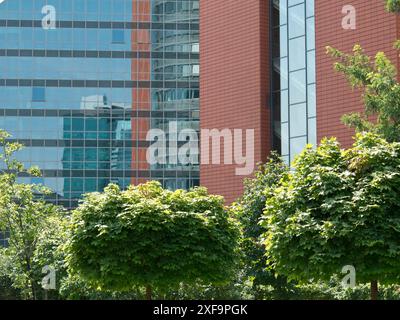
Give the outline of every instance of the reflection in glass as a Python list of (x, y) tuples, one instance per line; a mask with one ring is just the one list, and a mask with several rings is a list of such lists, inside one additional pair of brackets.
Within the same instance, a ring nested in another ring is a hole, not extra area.
[[(43, 170), (43, 178), (39, 181), (54, 191), (49, 200), (72, 208), (85, 192), (100, 191), (112, 181), (125, 188), (137, 178), (156, 179), (169, 188), (187, 188), (199, 184), (199, 167), (168, 165), (149, 168), (143, 157), (138, 160), (138, 153), (146, 148), (145, 133), (150, 128), (138, 126), (145, 122), (157, 126), (166, 126), (169, 121), (178, 121), (180, 128), (199, 129), (199, 0), (176, 1), (164, 0), (150, 0), (151, 12), (144, 12), (139, 8), (134, 8), (132, 0), (83, 0), (65, 1), (53, 0), (17, 1), (10, 0), (0, 6), (0, 20), (14, 20), (19, 23), (0, 27), (0, 49), (6, 49), (7, 54), (0, 57), (1, 80), (6, 84), (0, 87), (0, 127), (5, 129), (27, 146), (17, 156), (26, 166), (37, 165)], [(41, 8), (45, 5), (54, 5), (61, 25), (55, 30), (45, 30), (36, 24), (43, 18)], [(32, 182), (32, 178), (20, 177), (21, 181)]]

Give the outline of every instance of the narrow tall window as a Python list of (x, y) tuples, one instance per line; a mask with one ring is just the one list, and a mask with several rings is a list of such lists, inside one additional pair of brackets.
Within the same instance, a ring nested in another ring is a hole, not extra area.
[(273, 47), (272, 96), (272, 104), (274, 135), (274, 148), (281, 153), (284, 160), (288, 163), (304, 148), (307, 143), (317, 145), (316, 134), (315, 78), (315, 37), (314, 0), (273, 0), (272, 5), (273, 14), (272, 25)]

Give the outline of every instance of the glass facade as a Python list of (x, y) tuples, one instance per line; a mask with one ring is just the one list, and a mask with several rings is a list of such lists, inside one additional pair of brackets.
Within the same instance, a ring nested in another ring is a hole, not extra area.
[(287, 163), (291, 162), (297, 154), (303, 150), (307, 143), (317, 145), (316, 126), (315, 45), (315, 5), (314, 0), (273, 0), (272, 5), (272, 36), (273, 42), (272, 54), (273, 58), (272, 77), (272, 88), (273, 92), (272, 99), (273, 124), (274, 132), (274, 148), (280, 152)]
[(8, 245), (9, 233), (10, 232), (1, 232), (0, 230), (0, 248), (2, 247), (6, 247)]
[[(21, 181), (43, 183), (55, 192), (48, 200), (69, 207), (74, 207), (83, 193), (101, 190), (110, 182), (115, 182), (124, 188), (128, 185), (151, 179), (161, 181), (167, 188), (187, 188), (199, 184), (199, 166), (169, 165), (147, 165), (146, 150), (151, 143), (145, 139), (148, 130), (154, 128), (164, 128), (172, 121), (177, 122), (179, 128), (192, 128), (198, 131), (199, 123), (199, 0), (5, 0), (0, 7), (0, 127), (11, 133), (13, 140), (23, 143), (27, 148), (18, 153), (18, 157), (26, 166), (37, 165), (43, 170), (43, 178), (20, 177)], [(50, 10), (54, 11), (55, 29), (44, 28), (44, 21), (49, 24)]]

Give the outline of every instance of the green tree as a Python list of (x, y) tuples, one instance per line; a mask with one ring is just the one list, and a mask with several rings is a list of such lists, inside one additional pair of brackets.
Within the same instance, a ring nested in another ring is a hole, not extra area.
[(0, 301), (3, 300), (17, 300), (21, 299), (21, 295), (20, 291), (12, 286), (13, 285), (12, 281), (8, 275), (7, 276), (8, 272), (6, 271), (10, 266), (8, 265), (9, 261), (5, 258), (4, 249), (0, 247)]
[(17, 179), (20, 174), (35, 176), (40, 176), (40, 170), (36, 168), (25, 169), (23, 165), (15, 159), (15, 153), (24, 147), (18, 143), (12, 143), (8, 141), (10, 135), (6, 132), (0, 129), (0, 149), (3, 151), (0, 154), (0, 159), (3, 169), (0, 174), (0, 230), (7, 230), (10, 234), (9, 241), (9, 246), (2, 251), (2, 258), (5, 262), (6, 268), (2, 268), (5, 275), (11, 279), (14, 287), (20, 289), (24, 298), (37, 299), (38, 282), (35, 279), (33, 271), (33, 258), (39, 236), (46, 228), (48, 217), (58, 213), (58, 208), (42, 200), (43, 196), (51, 192), (43, 186), (32, 184), (22, 184), (17, 182)]
[(283, 174), (289, 170), (288, 166), (284, 164), (279, 155), (272, 153), (266, 164), (262, 165), (255, 173), (254, 178), (246, 179), (244, 183), (244, 193), (237, 203), (232, 206), (232, 210), (238, 215), (243, 231), (243, 238), (241, 245), (244, 257), (243, 262), (244, 267), (245, 279), (249, 279), (252, 285), (252, 289), (255, 299), (264, 299), (268, 298), (279, 299), (288, 298), (295, 285), (288, 284), (286, 277), (276, 277), (273, 271), (266, 269), (265, 247), (261, 241), (260, 236), (266, 231), (259, 223), (262, 217), (268, 195), (264, 192), (267, 186), (271, 189), (278, 185)]
[(347, 54), (331, 47), (327, 47), (327, 53), (339, 60), (335, 65), (335, 69), (345, 75), (352, 86), (359, 89), (363, 92), (363, 96), (365, 107), (365, 113), (355, 113), (347, 114), (342, 117), (342, 121), (347, 125), (355, 128), (358, 132), (367, 131), (372, 131), (383, 135), (389, 141), (400, 141), (400, 85), (397, 80), (397, 73), (395, 67), (382, 51), (375, 56), (374, 62), (368, 55), (366, 55), (360, 45), (354, 46), (352, 54)]
[(400, 0), (385, 0), (386, 2), (386, 9), (390, 12), (400, 12)]
[[(347, 114), (342, 117), (342, 122), (349, 127), (355, 128), (358, 132), (371, 131), (381, 134), (389, 141), (400, 141), (400, 85), (398, 81), (396, 68), (392, 62), (387, 57), (384, 52), (378, 52), (373, 59), (365, 53), (362, 47), (356, 44), (351, 55), (329, 46), (327, 48), (327, 53), (336, 59), (337, 61), (334, 65), (335, 70), (345, 75), (352, 87), (362, 90), (365, 107), (364, 113), (353, 113)], [(385, 0), (387, 11), (396, 13), (400, 11), (400, 0)], [(400, 42), (395, 42), (395, 48), (400, 48)]]
[(60, 293), (60, 289), (68, 275), (65, 260), (65, 253), (63, 250), (63, 246), (67, 240), (67, 230), (69, 219), (63, 214), (53, 214), (47, 217), (46, 216), (45, 227), (39, 235), (38, 235), (35, 248), (32, 259), (33, 263), (32, 272), (37, 283), (40, 283), (44, 276), (42, 272), (43, 267), (47, 266), (56, 272), (56, 289), (47, 291), (41, 290), (37, 295), (39, 299), (49, 299), (53, 300), (61, 298)]
[(67, 244), (67, 259), (70, 271), (100, 290), (130, 291), (138, 287), (146, 287), (147, 299), (151, 298), (153, 289), (160, 291), (176, 288), (181, 284), (224, 284), (234, 275), (237, 256), (237, 246), (239, 234), (238, 226), (225, 209), (222, 197), (209, 195), (205, 188), (196, 188), (189, 191), (178, 190), (174, 192), (163, 189), (159, 183), (154, 181), (143, 185), (132, 186), (126, 191), (121, 191), (118, 186), (112, 184), (105, 189), (104, 193), (94, 193), (86, 195), (80, 206), (73, 212), (70, 239)]
[(335, 274), (340, 274), (343, 266), (352, 265), (356, 268), (357, 280), (361, 283), (371, 283), (371, 297), (376, 298), (378, 281), (389, 284), (395, 283), (399, 280), (400, 256), (400, 217), (398, 213), (400, 209), (400, 143), (390, 143), (374, 134), (358, 134), (354, 146), (347, 150), (342, 150), (335, 139), (324, 139), (318, 148), (314, 149), (309, 146), (294, 162), (294, 170), (285, 174), (279, 187), (273, 190), (273, 196), (267, 199), (263, 226), (268, 230), (264, 235), (269, 264), (279, 273), (299, 281), (316, 280), (328, 280)]
[(69, 274), (60, 280), (60, 287), (58, 291), (61, 298), (68, 300), (137, 300), (142, 299), (145, 293), (141, 288), (138, 288), (128, 292), (123, 292), (108, 290), (101, 290), (91, 286), (83, 279), (79, 277), (75, 274)]

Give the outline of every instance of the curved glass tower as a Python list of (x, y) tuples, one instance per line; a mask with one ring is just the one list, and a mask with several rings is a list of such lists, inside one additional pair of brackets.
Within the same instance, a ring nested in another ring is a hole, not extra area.
[[(169, 116), (153, 119), (150, 128), (157, 128), (168, 132), (170, 123), (176, 121), (176, 129), (172, 135), (166, 135), (169, 142), (176, 140), (176, 131), (187, 129), (199, 130), (199, 31), (198, 27), (199, 21), (199, 0), (191, 1), (153, 0), (153, 21), (167, 25), (179, 25), (183, 28), (156, 30), (152, 31), (152, 50), (154, 54), (151, 64), (152, 80), (157, 81), (169, 82), (176, 81), (177, 85), (152, 89), (152, 110), (162, 111)], [(165, 186), (172, 189), (188, 187), (194, 183), (178, 177), (165, 178)], [(198, 171), (198, 166), (184, 166), (167, 161), (168, 164), (151, 166), (155, 169), (174, 169), (178, 170), (189, 169), (192, 173)], [(171, 157), (177, 157), (176, 153), (168, 155), (168, 161)], [(195, 184), (200, 183), (196, 177)], [(177, 145), (183, 142), (176, 141)]]
[(13, 140), (22, 143), (27, 147), (17, 155), (26, 166), (37, 165), (43, 170), (43, 178), (20, 177), (22, 181), (43, 183), (54, 191), (49, 201), (73, 208), (83, 193), (100, 190), (112, 181), (123, 187), (152, 179), (161, 181), (168, 188), (187, 188), (199, 183), (198, 166), (168, 165), (149, 165), (146, 160), (146, 151), (150, 143), (145, 136), (151, 128), (165, 128), (171, 122), (177, 122), (180, 128), (198, 128), (199, 116), (199, 5), (198, 0), (13, 0), (5, 0), (0, 7), (0, 127), (11, 133)]

